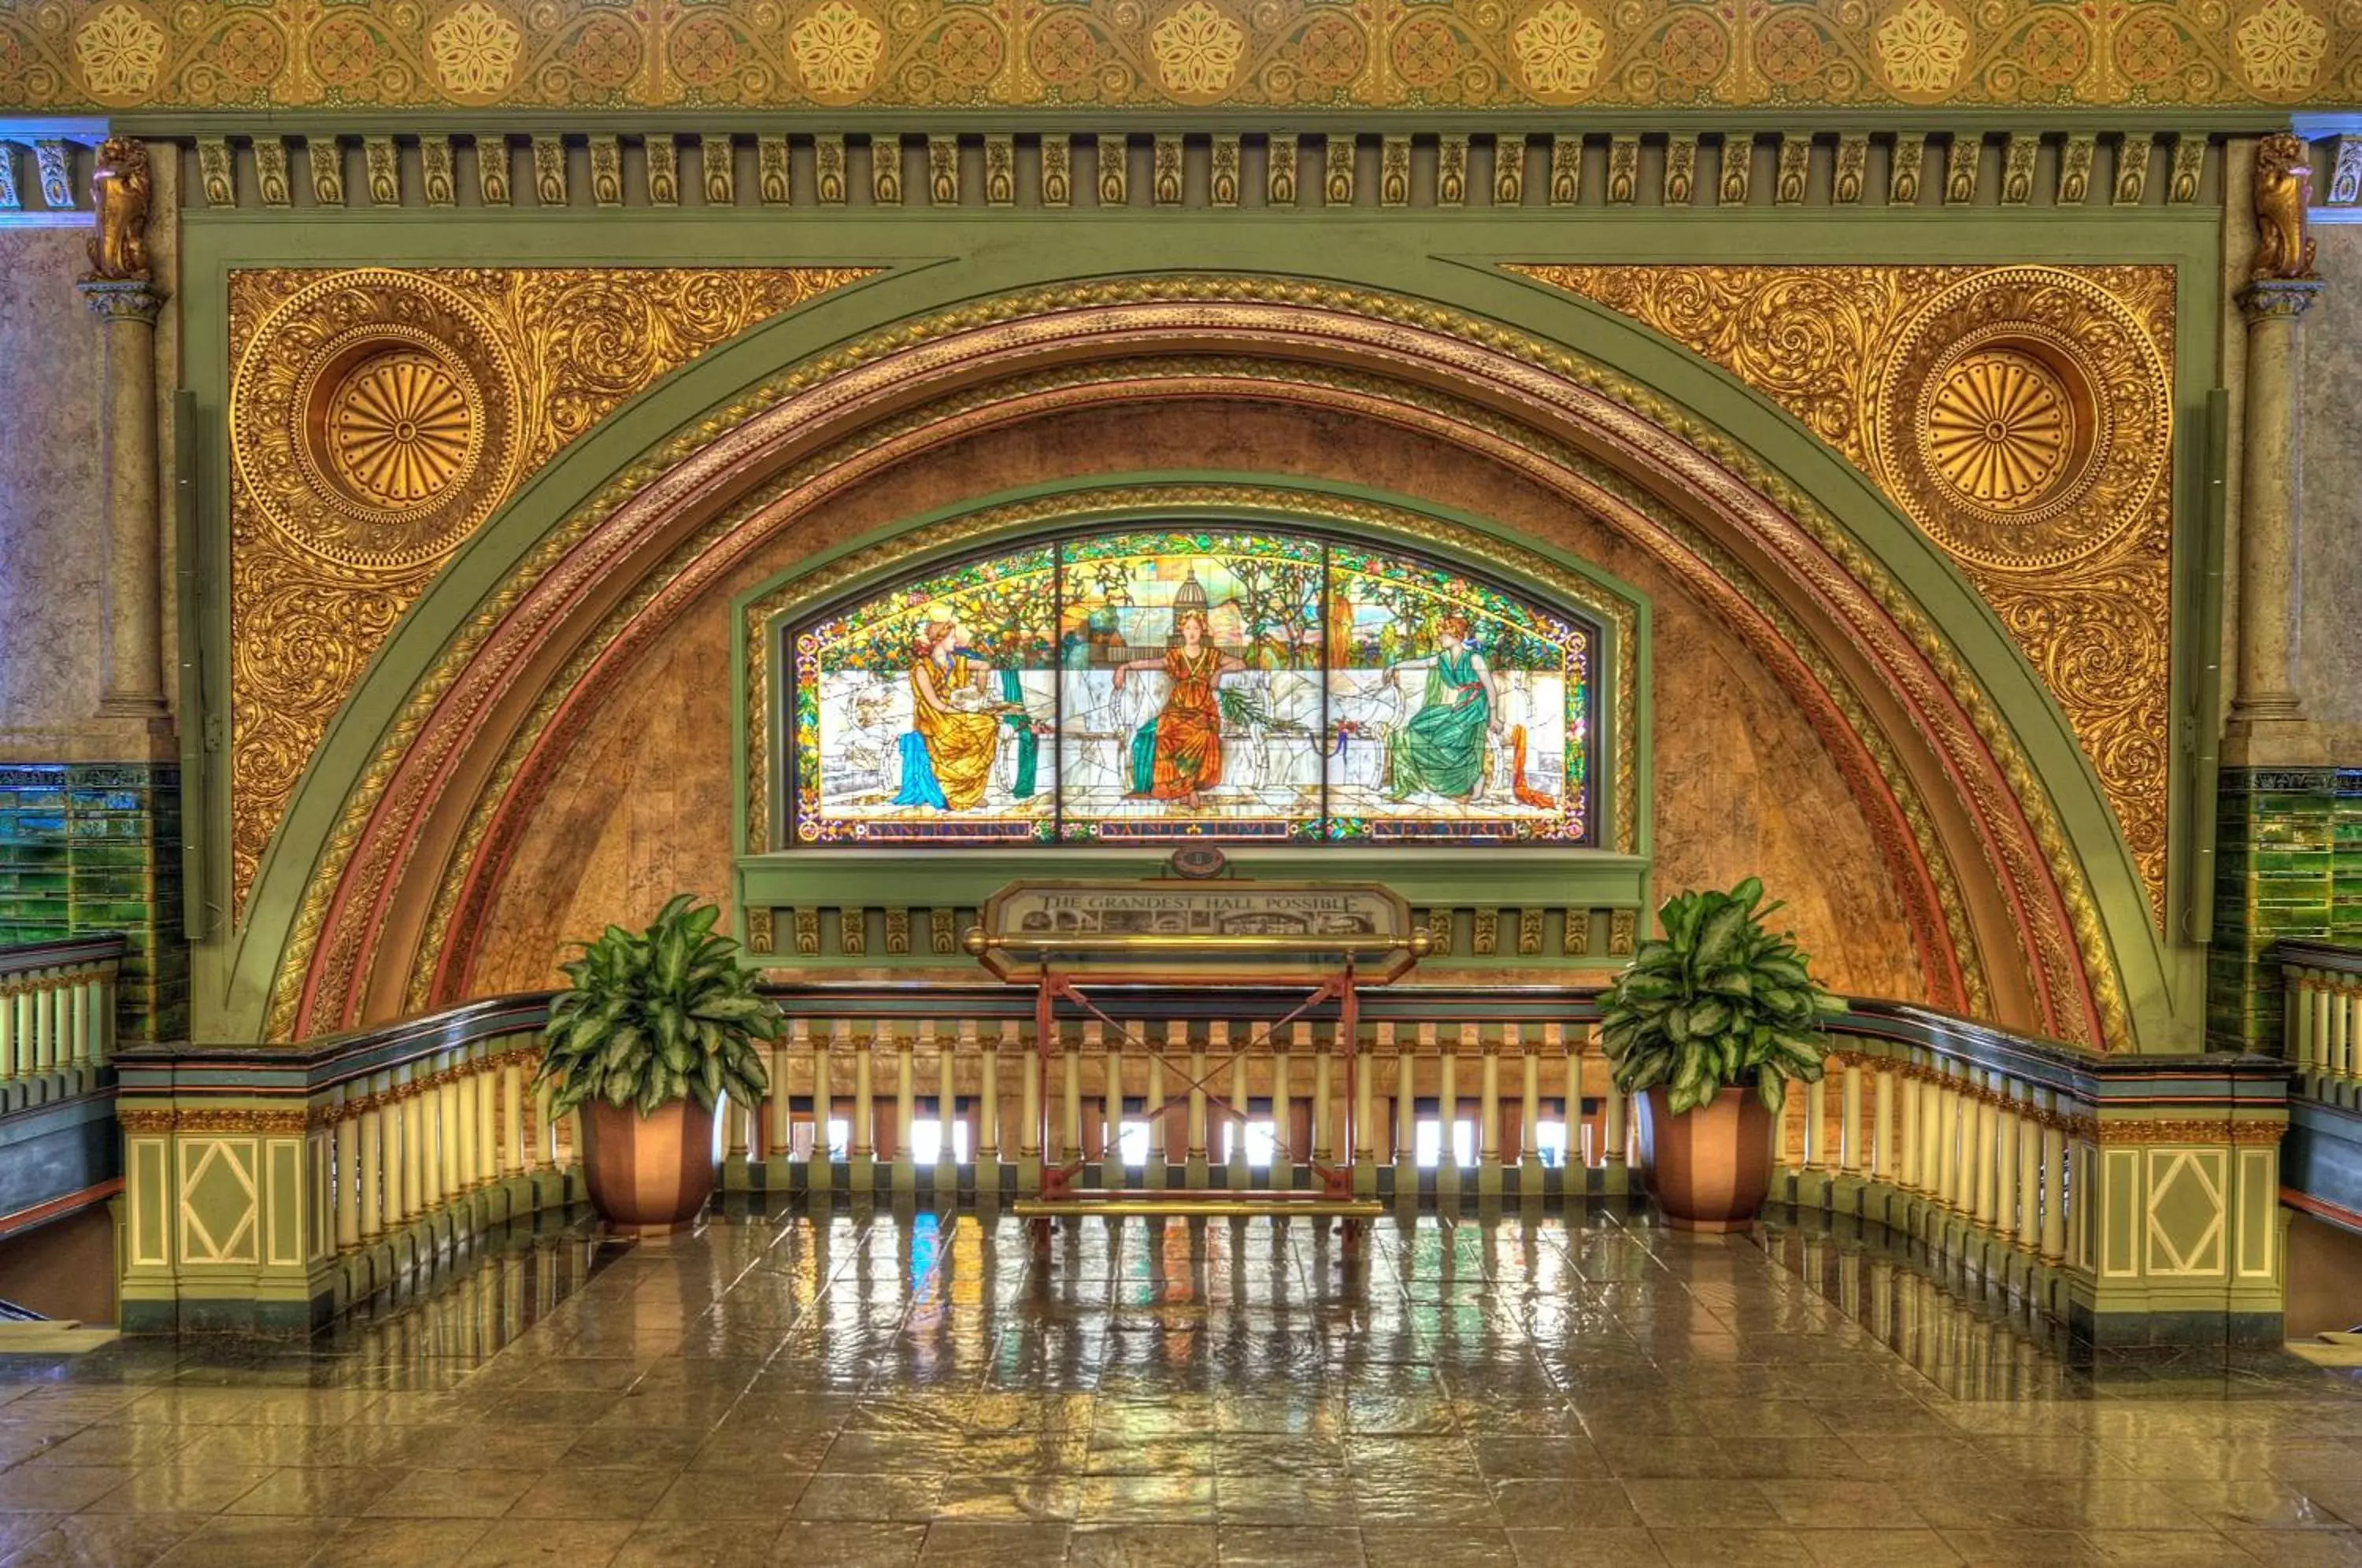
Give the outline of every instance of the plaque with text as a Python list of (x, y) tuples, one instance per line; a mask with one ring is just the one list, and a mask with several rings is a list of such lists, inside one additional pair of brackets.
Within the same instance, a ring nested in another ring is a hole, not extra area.
[(1384, 983), (1407, 970), (1426, 947), (1425, 933), (1414, 930), (1409, 905), (1391, 889), (1374, 884), (1173, 881), (1019, 882), (988, 899), (967, 945), (1000, 978), (1025, 978), (1047, 967), (1076, 977), (1185, 984), (1219, 984), (1228, 980), (1314, 981), (1349, 968), (1364, 983)]

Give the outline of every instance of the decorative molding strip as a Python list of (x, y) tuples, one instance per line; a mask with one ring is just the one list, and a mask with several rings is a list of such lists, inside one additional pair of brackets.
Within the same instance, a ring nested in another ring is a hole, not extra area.
[(717, 0), (683, 10), (566, 0), (526, 6), (487, 0), (455, 6), (322, 6), (312, 0), (152, 7), (106, 0), (12, 1), (0, 8), (0, 58), (12, 63), (11, 96), (28, 109), (265, 113), (326, 105), (538, 109), (600, 102), (628, 109), (1091, 106), (1106, 109), (1293, 108), (1310, 103), (1415, 112), (1650, 107), (1674, 97), (1709, 110), (1818, 104), (1857, 108), (2123, 105), (2249, 106), (2362, 102), (2362, 32), (2329, 0), (2286, 0), (2183, 12), (2168, 6), (2101, 13), (2014, 0), (1972, 7), (1940, 0), (1874, 6), (1795, 6), (1741, 17), (1705, 0), (1624, 9), (1583, 0), (1504, 6), (1475, 0), (1366, 9), (1294, 0), (1192, 0), (1179, 6), (1041, 6), (1005, 11), (940, 0), (878, 7), (839, 0), (783, 9), (762, 0)]
[[(1072, 149), (1078, 139), (1098, 151), (1099, 205), (1131, 204), (1130, 136), (1036, 129), (960, 133), (935, 128), (911, 134), (544, 131), (526, 138), (538, 206), (679, 210), (682, 140), (692, 141), (705, 207), (758, 208), (791, 205), (794, 190), (811, 189), (822, 207), (849, 206), (848, 147), (867, 149), (871, 205), (904, 204), (903, 146), (923, 149), (929, 205), (977, 210), (1071, 206)], [(1253, 132), (1151, 132), (1153, 207), (1164, 210), (1222, 210), (1256, 204), (1241, 183), (1247, 149), (1261, 149), (1266, 166), (1261, 205), (1297, 205), (1300, 156), (1316, 152), (1320, 206), (1429, 210), (1489, 206), (1686, 205), (1697, 203), (1697, 137), (1662, 130), (1503, 134), (1334, 130), (1319, 137)], [(506, 138), (450, 133), (373, 133), (360, 138), (368, 179), (348, 190), (336, 136), (271, 130), (200, 137), (187, 177), (216, 209), (252, 211), (293, 206), (451, 207), (460, 163), (476, 158), (485, 206), (507, 206), (511, 148)], [(2114, 207), (2191, 204), (2221, 189), (2220, 145), (2202, 132), (2171, 133), (2170, 177), (2153, 182), (2145, 175), (2151, 136), (2017, 128), (2002, 138), (1999, 182), (1981, 177), (1981, 133), (1939, 138), (1943, 204), (1958, 208), (2083, 204), (2096, 157), (2106, 159)], [(1774, 137), (1770, 178), (1755, 178), (1753, 134), (1736, 131), (1707, 138), (1716, 152), (1708, 204), (1725, 206), (1880, 206), (1867, 174), (1879, 150), (1889, 166), (1883, 205), (1916, 206), (1930, 139), (1924, 131), (1783, 132)], [(294, 153), (307, 153), (315, 174), (303, 193), (285, 173)], [(2323, 142), (2321, 190), (2336, 193), (2330, 162), (2345, 155), (2335, 138)], [(2058, 180), (2037, 182), (2034, 173), (2044, 146), (2055, 149)], [(1471, 200), (1471, 164), (1490, 158), (1492, 175)], [(1028, 153), (1038, 153), (1038, 180), (1019, 181)], [(1535, 181), (1528, 181), (1528, 150), (1539, 150)], [(738, 178), (742, 148), (754, 178)], [(2352, 173), (2362, 191), (2362, 151)]]

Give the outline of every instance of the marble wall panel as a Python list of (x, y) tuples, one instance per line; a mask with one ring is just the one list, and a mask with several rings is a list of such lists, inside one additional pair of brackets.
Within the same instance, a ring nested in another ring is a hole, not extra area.
[(99, 424), (99, 343), (96, 327), (73, 285), (87, 268), (84, 230), (72, 228), (0, 229), (0, 761), (56, 761), (65, 755), (61, 734), (85, 725), (97, 707), (101, 668), (105, 515)]
[(2301, 513), (2300, 687), (2308, 717), (2319, 723), (2362, 728), (2362, 226), (2317, 225), (2318, 271), (2327, 286), (2301, 325)]

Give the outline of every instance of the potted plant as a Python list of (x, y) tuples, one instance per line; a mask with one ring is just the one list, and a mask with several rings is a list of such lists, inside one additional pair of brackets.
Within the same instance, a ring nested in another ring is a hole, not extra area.
[(1601, 1040), (1619, 1091), (1639, 1097), (1640, 1165), (1668, 1223), (1683, 1230), (1729, 1231), (1748, 1229), (1770, 1190), (1774, 1122), (1789, 1080), (1819, 1081), (1827, 1047), (1821, 1021), (1844, 1011), (1844, 1002), (1814, 984), (1792, 933), (1772, 933), (1763, 922), (1781, 904), (1763, 905), (1760, 881), (1751, 876), (1730, 891), (1684, 891), (1666, 902), (1658, 914), (1664, 936), (1643, 941), (1628, 967), (1602, 996)]
[(679, 1229), (699, 1214), (714, 1185), (713, 1107), (723, 1093), (743, 1107), (759, 1104), (768, 1087), (759, 1043), (777, 1038), (785, 1024), (776, 1006), (755, 992), (753, 974), (738, 963), (739, 943), (713, 932), (722, 911), (685, 894), (669, 900), (646, 932), (631, 933), (613, 925), (562, 967), (570, 983), (551, 1003), (535, 1084), (553, 1083), (552, 1115), (581, 1109), (582, 1164), (593, 1204), (613, 1227), (631, 1234), (658, 1234)]

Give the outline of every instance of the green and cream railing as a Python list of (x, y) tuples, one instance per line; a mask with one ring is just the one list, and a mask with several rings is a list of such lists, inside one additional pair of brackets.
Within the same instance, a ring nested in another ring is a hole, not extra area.
[[(1593, 993), (1562, 988), (1392, 988), (1364, 994), (1352, 1074), (1330, 1015), (1317, 1013), (1264, 1034), (1288, 1004), (1275, 992), (1103, 988), (1094, 998), (1113, 1021), (1064, 1017), (1046, 1054), (1033, 1038), (1032, 994), (1010, 988), (829, 985), (776, 989), (789, 1028), (769, 1049), (771, 1089), (762, 1105), (726, 1108), (716, 1133), (725, 1187), (742, 1193), (992, 1203), (1035, 1189), (1045, 1164), (1092, 1162), (1101, 1185), (1225, 1187), (1309, 1187), (1311, 1163), (1350, 1169), (1357, 1190), (1399, 1205), (1475, 1209), (1619, 1198), (1631, 1191), (1632, 1116), (1592, 1041)], [(1865, 1001), (1834, 1029), (1827, 1078), (1790, 1097), (1779, 1143), (1781, 1200), (1900, 1233), (2096, 1340), (2277, 1335), (2281, 1286), (2275, 1209), (2287, 1075), (2271, 1058), (2107, 1056), (2009, 1035), (1917, 1008)], [(529, 1088), (545, 998), (518, 996), (294, 1049), (134, 1050), (119, 1057), (127, 1181), (126, 1322), (310, 1322), (372, 1293), (485, 1226), (575, 1200), (574, 1130)], [(1278, 1170), (1249, 1169), (1249, 1138), (1226, 1135), (1224, 1103), (1245, 1104), (1287, 1154)]]
[(104, 933), (0, 948), (0, 1110), (83, 1094), (95, 1086), (114, 1049), (117, 975), (127, 946), (120, 933)]
[(2282, 941), (2273, 950), (2280, 965), (2284, 996), (2283, 1048), (2286, 1058), (2298, 1076), (2298, 1093), (2334, 1103), (2362, 1109), (2362, 950), (2326, 944)]
[(2323, 943), (2282, 941), (2275, 946), (2284, 991), (2283, 1051), (2292, 1074), (2290, 1134), (2283, 1162), (2284, 1200), (2324, 1220), (2362, 1235), (2362, 950)]

